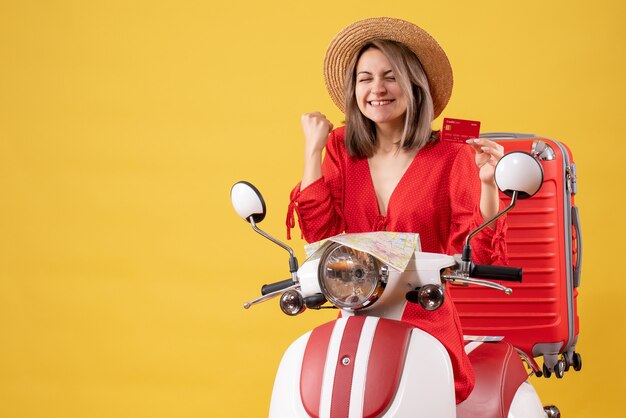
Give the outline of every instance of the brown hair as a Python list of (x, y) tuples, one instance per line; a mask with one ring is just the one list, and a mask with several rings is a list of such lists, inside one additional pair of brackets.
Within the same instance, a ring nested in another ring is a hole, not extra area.
[(427, 143), (437, 138), (437, 133), (432, 131), (431, 124), (434, 117), (434, 108), (427, 77), (416, 55), (408, 48), (402, 44), (394, 41), (381, 39), (371, 41), (364, 45), (354, 57), (348, 66), (344, 80), (346, 128), (345, 133), (345, 143), (348, 154), (362, 158), (373, 156), (378, 142), (376, 136), (375, 123), (364, 116), (358, 107), (355, 95), (356, 81), (356, 69), (358, 61), (363, 53), (370, 48), (378, 49), (386, 56), (390, 63), (395, 77), (407, 99), (407, 110), (405, 114), (404, 129), (399, 149), (411, 150), (423, 148)]

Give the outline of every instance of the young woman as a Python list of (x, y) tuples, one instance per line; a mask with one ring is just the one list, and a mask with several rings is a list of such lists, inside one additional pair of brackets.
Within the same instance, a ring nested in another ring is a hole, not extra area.
[[(341, 31), (330, 44), (325, 57), (325, 79), (331, 98), (346, 115), (345, 126), (335, 129), (325, 116), (318, 112), (302, 115), (302, 124), (305, 138), (304, 173), (302, 180), (292, 191), (287, 221), (288, 230), (295, 225), (295, 211), (304, 238), (311, 243), (343, 232), (399, 231), (419, 233), (423, 251), (452, 254), (460, 253), (466, 235), (497, 212), (500, 206), (493, 168), (503, 153), (502, 146), (485, 139), (470, 140), (468, 145), (442, 141), (430, 125), (448, 103), (452, 88), (452, 72), (446, 55), (434, 39), (419, 27), (399, 19), (375, 18), (356, 22)], [(449, 351), (454, 369), (457, 403), (468, 397), (474, 383), (473, 371), (465, 353), (459, 319), (450, 297), (437, 311), (426, 311), (416, 304), (408, 303), (402, 319), (427, 331), (439, 339)], [(495, 225), (478, 235), (472, 242), (474, 258), (477, 263), (505, 263), (504, 220), (499, 220)]]

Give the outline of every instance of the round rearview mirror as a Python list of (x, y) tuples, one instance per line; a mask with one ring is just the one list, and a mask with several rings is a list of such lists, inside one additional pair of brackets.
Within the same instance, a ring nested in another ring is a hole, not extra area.
[(518, 192), (518, 199), (524, 199), (533, 196), (540, 189), (543, 182), (543, 169), (540, 163), (531, 155), (525, 152), (520, 151), (516, 151), (507, 154), (502, 157), (496, 166), (495, 171), (495, 180), (498, 187), (505, 195), (510, 196), (516, 191)]
[(263, 198), (260, 192), (251, 184), (245, 181), (242, 181), (235, 183), (231, 189), (231, 200), (234, 208), (238, 215), (250, 223), (250, 216), (257, 223), (261, 222), (264, 218), (266, 214), (266, 206)]

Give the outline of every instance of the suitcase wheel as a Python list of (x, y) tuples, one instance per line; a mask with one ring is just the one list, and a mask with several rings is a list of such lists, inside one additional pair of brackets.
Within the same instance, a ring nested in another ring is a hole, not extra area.
[(546, 364), (546, 363), (543, 364), (542, 373), (543, 377), (548, 378), (552, 377), (551, 376), (553, 372), (557, 378), (560, 379), (563, 377), (565, 371), (566, 365), (566, 361), (562, 360), (564, 359), (558, 359), (552, 371)]
[(574, 352), (573, 357), (573, 366), (575, 371), (580, 371), (582, 367), (582, 358), (580, 354), (581, 353)]
[(569, 371), (570, 368), (572, 364), (572, 362), (570, 362), (568, 355), (565, 353), (562, 354), (562, 359), (564, 363), (564, 370), (565, 372)]
[(563, 377), (565, 370), (565, 362), (561, 359), (560, 358), (554, 368), (554, 370), (555, 376), (559, 379), (561, 379)]
[(565, 365), (564, 371), (566, 372), (570, 370), (571, 367), (573, 367), (575, 371), (580, 371), (582, 367), (582, 358), (580, 354), (576, 352), (572, 349), (573, 350), (562, 353), (561, 357)]

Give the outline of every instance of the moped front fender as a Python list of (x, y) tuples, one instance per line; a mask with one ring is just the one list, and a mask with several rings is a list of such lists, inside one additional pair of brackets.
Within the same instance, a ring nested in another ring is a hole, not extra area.
[(453, 372), (449, 357), (443, 345), (429, 334), (402, 322), (371, 317), (348, 317), (331, 321), (302, 336), (288, 348), (280, 364), (274, 386), (270, 408), (270, 417), (275, 418), (350, 416), (348, 417), (415, 417), (417, 412), (418, 416), (452, 418), (456, 416)]

